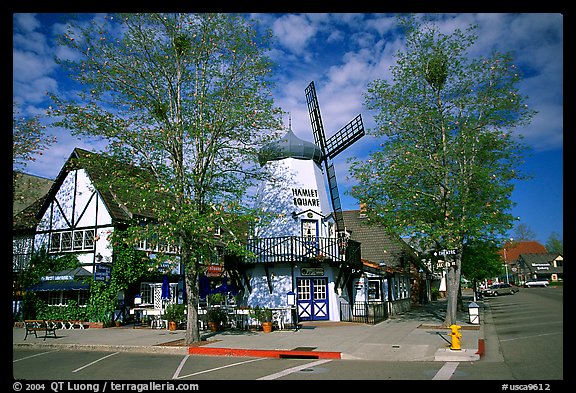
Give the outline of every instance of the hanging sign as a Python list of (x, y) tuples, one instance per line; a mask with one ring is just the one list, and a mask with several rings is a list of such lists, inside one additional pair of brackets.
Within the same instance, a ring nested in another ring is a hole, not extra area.
[(107, 283), (110, 281), (111, 277), (111, 267), (110, 265), (102, 264), (97, 264), (95, 270), (94, 275), (94, 279), (95, 281), (99, 281)]
[(224, 267), (221, 265), (209, 265), (206, 271), (206, 275), (210, 277), (218, 277), (222, 275), (224, 271)]

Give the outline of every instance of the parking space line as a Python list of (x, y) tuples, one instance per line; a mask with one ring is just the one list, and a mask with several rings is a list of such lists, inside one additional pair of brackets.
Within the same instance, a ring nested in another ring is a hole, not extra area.
[(176, 371), (172, 379), (180, 379), (197, 375), (231, 367), (267, 359), (269, 358), (258, 358), (236, 363), (210, 369), (205, 370), (190, 374), (182, 376), (178, 375), (188, 357), (188, 354), (181, 362)]
[(119, 353), (120, 352), (117, 352), (110, 354), (96, 360), (75, 370), (71, 371), (74, 373), (75, 373), (96, 363), (100, 361), (110, 357)]
[(55, 352), (56, 352), (60, 351), (57, 349), (57, 350), (45, 352), (40, 353), (32, 355), (22, 358), (13, 360), (13, 363), (23, 360), (24, 360), (38, 356)]
[(312, 367), (332, 361), (332, 359), (324, 359), (298, 366), (287, 369), (274, 374), (270, 374), (270, 375), (259, 378), (256, 380), (272, 380), (303, 370), (303, 369)]
[(459, 364), (459, 362), (446, 362), (436, 374), (432, 379), (433, 380), (449, 380), (455, 371)]

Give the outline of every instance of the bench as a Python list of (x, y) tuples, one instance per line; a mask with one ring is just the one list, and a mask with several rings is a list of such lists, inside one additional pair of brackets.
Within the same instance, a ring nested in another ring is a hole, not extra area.
[(34, 334), (36, 338), (38, 338), (37, 333), (40, 332), (44, 332), (44, 341), (48, 336), (48, 334), (53, 334), (55, 338), (57, 338), (56, 334), (57, 326), (58, 324), (52, 321), (40, 320), (25, 320), (24, 323), (25, 323), (26, 335), (24, 339), (25, 341), (29, 334)]

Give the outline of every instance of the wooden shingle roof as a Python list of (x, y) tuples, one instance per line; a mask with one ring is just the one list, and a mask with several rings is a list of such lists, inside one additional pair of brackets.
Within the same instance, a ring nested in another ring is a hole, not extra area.
[(22, 231), (33, 230), (38, 223), (36, 216), (37, 212), (43, 203), (53, 183), (52, 180), (20, 172), (13, 171), (13, 231), (17, 232)]
[(350, 233), (350, 238), (361, 243), (361, 251), (362, 259), (377, 264), (383, 263), (388, 267), (401, 267), (403, 262), (407, 262), (418, 263), (418, 259), (413, 250), (400, 238), (394, 237), (388, 233), (385, 228), (380, 225), (372, 225), (368, 223), (368, 218), (361, 214), (360, 210), (351, 210), (347, 211), (343, 211), (343, 217), (346, 230)]
[[(112, 185), (106, 182), (107, 177), (116, 176), (111, 168), (117, 168), (121, 167), (124, 172), (136, 177), (147, 179), (153, 181), (151, 174), (145, 170), (131, 165), (120, 163), (100, 154), (92, 152), (79, 148), (75, 148), (57, 176), (41, 207), (37, 212), (37, 217), (41, 217), (44, 213), (55, 196), (69, 172), (81, 168), (86, 171), (94, 186), (102, 197), (111, 216), (116, 221), (126, 221), (131, 219), (135, 215), (146, 217), (154, 217), (153, 213), (132, 197), (127, 197), (134, 194), (124, 192), (117, 184)], [(127, 184), (128, 189), (132, 184)], [(84, 161), (84, 165), (80, 163)]]

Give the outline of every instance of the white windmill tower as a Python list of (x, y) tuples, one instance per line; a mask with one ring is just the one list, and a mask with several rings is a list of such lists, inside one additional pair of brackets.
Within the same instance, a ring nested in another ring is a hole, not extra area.
[(288, 293), (297, 292), (297, 318), (304, 320), (339, 319), (339, 290), (344, 286), (353, 270), (361, 268), (360, 253), (360, 244), (340, 236), (344, 231), (341, 207), (333, 164), (329, 161), (365, 134), (360, 115), (326, 141), (325, 136), (313, 82), (305, 89), (315, 143), (299, 139), (290, 128), (280, 139), (262, 147), (259, 162), (279, 180), (264, 182), (259, 193), (259, 207), (268, 213), (248, 241), (248, 248), (255, 256), (244, 258), (244, 273), (249, 293), (248, 304), (284, 304), (283, 298)]
[(334, 237), (344, 231), (341, 206), (334, 167), (330, 161), (365, 134), (360, 114), (330, 138), (326, 140), (313, 81), (305, 90), (315, 143), (302, 140), (293, 133), (290, 126), (286, 134), (279, 140), (271, 143), (264, 147), (261, 153), (261, 165), (265, 164), (282, 180), (277, 183), (267, 183), (261, 191), (260, 204), (268, 211), (276, 213), (276, 218), (260, 230), (259, 236), (291, 236)]

